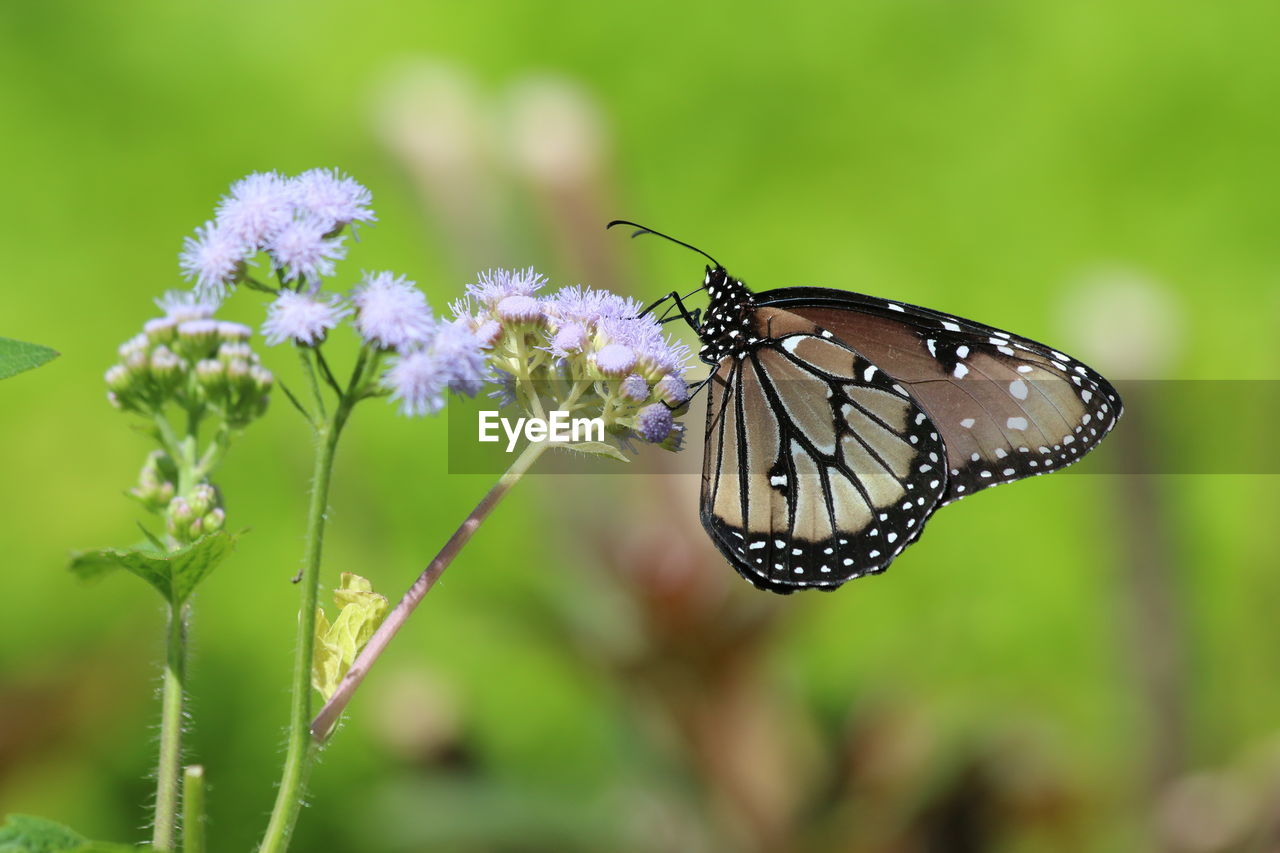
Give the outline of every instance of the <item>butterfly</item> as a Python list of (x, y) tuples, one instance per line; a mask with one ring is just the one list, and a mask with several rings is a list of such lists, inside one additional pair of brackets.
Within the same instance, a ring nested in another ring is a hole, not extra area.
[[(626, 224), (684, 246), (710, 259), (702, 285), (684, 298), (675, 291), (647, 308), (646, 313), (665, 303), (693, 328), (701, 341), (700, 358), (713, 369), (703, 386), (709, 386), (700, 518), (710, 537), (739, 574), (758, 588), (784, 594), (805, 588), (831, 590), (852, 579), (881, 572), (916, 539), (936, 509), (993, 486), (1057, 471), (1083, 458), (1114, 427), (1123, 410), (1118, 393), (1103, 376), (1067, 354), (1027, 338), (935, 310), (853, 292), (817, 287), (789, 287), (755, 293), (701, 249), (632, 222), (618, 219), (608, 225)], [(704, 289), (709, 300), (706, 312), (688, 310), (683, 299)]]

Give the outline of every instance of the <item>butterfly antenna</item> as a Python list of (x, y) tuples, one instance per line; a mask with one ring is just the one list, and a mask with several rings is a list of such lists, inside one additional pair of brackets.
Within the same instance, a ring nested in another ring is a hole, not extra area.
[(707, 258), (718, 268), (722, 268), (721, 264), (713, 257), (704, 251), (690, 244), (658, 231), (628, 220), (615, 220), (608, 223), (605, 228), (609, 229), (617, 225), (626, 225), (638, 229), (631, 234), (633, 239), (643, 234), (651, 234), (689, 249)]

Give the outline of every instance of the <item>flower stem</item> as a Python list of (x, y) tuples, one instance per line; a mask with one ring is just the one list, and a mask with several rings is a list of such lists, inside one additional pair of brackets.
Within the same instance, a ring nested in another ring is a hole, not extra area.
[(288, 745), (276, 802), (260, 850), (264, 853), (279, 853), (287, 849), (302, 801), (303, 789), (314, 753), (309, 735), (309, 722), (312, 710), (311, 674), (314, 650), (314, 637), (322, 545), (327, 512), (329, 486), (337, 442), (350, 410), (350, 400), (344, 399), (339, 402), (332, 421), (316, 429), (317, 444), (309, 507), (304, 564), (301, 579), (301, 596), (294, 668)]
[(159, 762), (157, 772), (157, 789), (152, 842), (152, 848), (161, 851), (173, 851), (177, 822), (183, 714), (184, 644), (183, 605), (170, 603), (166, 664), (163, 678)]
[(511, 488), (549, 446), (545, 441), (528, 445), (462, 523), (389, 614), (355, 659), (339, 685), (312, 722), (310, 728), (311, 736), (317, 744), (322, 744), (329, 736), (346, 706), (376, 660), (438, 579), (483, 522)]
[(183, 853), (205, 853), (205, 819), (206, 821), (204, 771), (202, 765), (190, 765), (185, 768), (183, 796), (184, 809), (183, 832)]

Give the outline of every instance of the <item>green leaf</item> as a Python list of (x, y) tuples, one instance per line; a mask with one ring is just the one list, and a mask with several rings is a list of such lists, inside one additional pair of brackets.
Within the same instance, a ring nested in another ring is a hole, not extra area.
[(182, 605), (194, 589), (231, 552), (236, 538), (223, 531), (218, 531), (172, 553), (161, 554), (149, 549), (99, 549), (74, 553), (69, 568), (83, 580), (94, 580), (117, 569), (124, 569), (148, 582), (173, 604)]
[(388, 602), (385, 597), (372, 591), (371, 583), (366, 579), (352, 573), (342, 573), (340, 587), (334, 591), (333, 597), (341, 612), (331, 625), (321, 608), (317, 608), (315, 647), (312, 672), (312, 686), (327, 700), (336, 689), (357, 655), (384, 619), (388, 608)]
[(578, 442), (558, 445), (566, 449), (590, 455), (602, 456), (626, 463), (631, 461), (623, 452), (613, 445), (602, 442)]
[(86, 843), (86, 839), (67, 827), (54, 821), (30, 815), (13, 814), (6, 817), (6, 821), (0, 828), (0, 851), (7, 853), (60, 853), (79, 849)]
[(25, 371), (41, 366), (59, 355), (56, 351), (48, 347), (0, 337), (0, 379), (4, 379)]

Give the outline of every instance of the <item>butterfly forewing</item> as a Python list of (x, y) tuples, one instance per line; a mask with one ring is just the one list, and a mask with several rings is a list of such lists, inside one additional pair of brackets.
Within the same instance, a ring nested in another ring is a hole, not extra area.
[(1096, 445), (1114, 425), (1122, 409), (1116, 390), (1099, 374), (1069, 356), (1035, 341), (933, 310), (849, 292), (816, 288), (788, 288), (757, 295), (758, 304), (783, 308), (829, 330), (893, 376), (923, 408), (942, 435), (947, 453), (948, 488), (943, 502), (953, 501), (986, 487), (1052, 471), (1075, 462)]
[(718, 361), (709, 403), (702, 500), (702, 519), (716, 543), (742, 575), (758, 586), (782, 593), (805, 587), (833, 588), (854, 577), (881, 571), (917, 535), (945, 492), (944, 447), (936, 428), (905, 389), (854, 349), (812, 323), (782, 310), (763, 308), (754, 313), (755, 347), (730, 354)]

